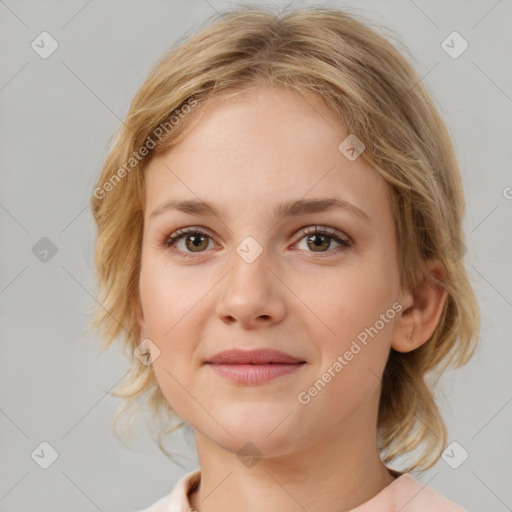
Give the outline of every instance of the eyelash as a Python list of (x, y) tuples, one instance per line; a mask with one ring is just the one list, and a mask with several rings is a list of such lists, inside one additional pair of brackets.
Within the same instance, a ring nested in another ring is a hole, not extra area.
[[(313, 234), (318, 234), (326, 236), (341, 244), (341, 246), (334, 249), (323, 252), (318, 252), (318, 257), (322, 257), (331, 256), (333, 252), (337, 253), (345, 250), (352, 246), (352, 241), (348, 238), (344, 238), (340, 232), (333, 228), (322, 226), (309, 226), (301, 229), (299, 233), (301, 236), (296, 243), (300, 242), (305, 236)], [(188, 258), (198, 256), (207, 251), (201, 251), (197, 253), (189, 253), (178, 250), (173, 247), (177, 242), (188, 235), (203, 235), (213, 240), (209, 233), (197, 227), (181, 228), (170, 235), (166, 236), (163, 242), (163, 247), (179, 252), (181, 257)], [(316, 253), (313, 251), (305, 251), (307, 252)]]

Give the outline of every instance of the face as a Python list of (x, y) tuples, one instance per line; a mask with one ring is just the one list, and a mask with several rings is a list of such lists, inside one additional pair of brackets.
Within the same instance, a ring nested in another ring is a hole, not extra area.
[[(361, 156), (352, 161), (337, 148), (349, 134), (320, 99), (290, 92), (255, 89), (237, 98), (214, 103), (201, 112), (203, 116), (186, 138), (166, 154), (152, 159), (146, 170), (146, 198), (140, 288), (142, 312), (139, 319), (142, 339), (149, 338), (160, 352), (152, 364), (162, 393), (183, 420), (218, 445), (235, 453), (250, 440), (263, 453), (283, 454), (297, 450), (344, 429), (378, 396), (381, 376), (390, 350), (400, 294), (396, 241), (389, 192), (384, 181)], [(276, 349), (301, 361), (276, 378), (258, 383), (237, 382), (225, 376), (207, 363), (219, 352), (231, 349), (249, 350)], [(351, 206), (297, 210), (275, 216), (278, 204), (334, 198)], [(173, 209), (169, 201), (206, 201), (217, 209), (216, 215), (200, 209)]]

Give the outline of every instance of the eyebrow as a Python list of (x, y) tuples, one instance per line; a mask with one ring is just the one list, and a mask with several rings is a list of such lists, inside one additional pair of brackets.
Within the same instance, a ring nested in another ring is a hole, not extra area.
[[(371, 222), (370, 216), (365, 212), (353, 204), (344, 200), (337, 198), (322, 198), (318, 199), (305, 199), (295, 200), (279, 203), (274, 209), (274, 218), (283, 218), (327, 211), (335, 209), (344, 209), (355, 214), (366, 222)], [(156, 207), (150, 215), (150, 219), (170, 210), (177, 210), (188, 214), (200, 216), (200, 215), (211, 216), (222, 218), (223, 215), (219, 209), (211, 203), (205, 201), (192, 199), (188, 200), (180, 200), (170, 199)]]

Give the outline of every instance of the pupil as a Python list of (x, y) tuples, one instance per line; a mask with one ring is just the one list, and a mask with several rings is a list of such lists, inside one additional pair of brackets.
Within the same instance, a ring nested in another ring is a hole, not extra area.
[(186, 244), (189, 250), (193, 252), (199, 252), (195, 250), (198, 249), (206, 248), (208, 244), (207, 241), (205, 244), (206, 237), (200, 234), (191, 234), (186, 236)]
[(310, 241), (313, 240), (313, 243), (315, 247), (319, 247), (323, 245), (325, 245), (325, 237), (320, 235), (312, 235), (309, 239)]

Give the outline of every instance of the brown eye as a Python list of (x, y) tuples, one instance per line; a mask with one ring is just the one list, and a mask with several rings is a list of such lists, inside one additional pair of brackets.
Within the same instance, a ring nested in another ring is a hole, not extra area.
[[(301, 230), (302, 237), (299, 242), (306, 237), (306, 246), (309, 250), (306, 252), (327, 253), (329, 255), (334, 252), (338, 252), (336, 249), (343, 250), (351, 246), (352, 244), (349, 238), (345, 238), (341, 233), (334, 229), (320, 226), (311, 226)], [(340, 245), (331, 250), (332, 242), (333, 240)]]
[(328, 249), (331, 244), (330, 237), (324, 235), (314, 234), (307, 237), (307, 241), (308, 247), (315, 251), (318, 249)]
[(167, 247), (171, 247), (178, 246), (179, 242), (184, 242), (184, 247), (177, 247), (177, 251), (185, 253), (199, 253), (204, 252), (208, 247), (211, 237), (206, 233), (196, 228), (190, 229), (182, 229), (167, 237), (164, 244)]
[[(206, 249), (208, 246), (208, 237), (204, 236), (198, 233), (194, 234), (185, 235), (185, 246), (192, 252), (199, 252), (203, 249)], [(206, 239), (206, 244), (204, 243)]]
[[(321, 226), (310, 226), (301, 230), (302, 237), (299, 242), (306, 237), (306, 252), (318, 253), (319, 256), (330, 256), (346, 249), (352, 246), (352, 242), (350, 238), (346, 237), (341, 233), (333, 228), (329, 228)], [(209, 233), (196, 227), (182, 228), (170, 235), (164, 240), (163, 245), (167, 248), (175, 250), (180, 256), (187, 257), (193, 257), (193, 255), (207, 252), (209, 244), (213, 240)], [(333, 241), (338, 244), (338, 247), (331, 248)]]

